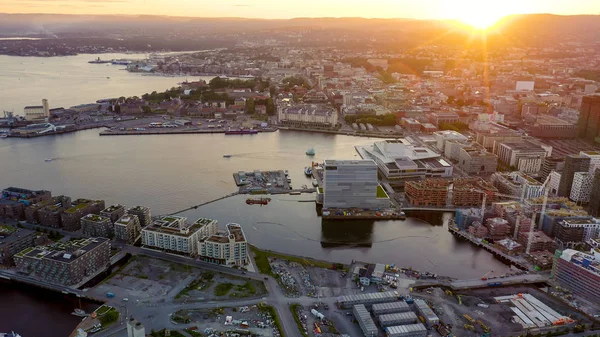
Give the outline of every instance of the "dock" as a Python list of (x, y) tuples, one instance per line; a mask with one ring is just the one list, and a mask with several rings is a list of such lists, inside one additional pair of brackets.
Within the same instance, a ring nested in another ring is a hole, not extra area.
[[(127, 130), (123, 131), (119, 130), (106, 130), (99, 133), (100, 136), (121, 136), (144, 135), (162, 135), (185, 134), (223, 134), (228, 130), (222, 129), (201, 129), (197, 128), (189, 129), (178, 129), (176, 128), (172, 129), (160, 128), (156, 128), (158, 129), (144, 130), (140, 131), (136, 130)], [(277, 129), (259, 129), (257, 133), (273, 132), (277, 131)]]
[(292, 192), (291, 182), (288, 181), (288, 178), (283, 170), (267, 171), (262, 171), (257, 170), (250, 172), (244, 172), (242, 171), (232, 174), (236, 184), (239, 188), (239, 194), (286, 194)]
[(504, 253), (498, 249), (490, 245), (484, 243), (478, 240), (478, 239), (463, 231), (461, 231), (451, 223), (448, 226), (448, 231), (454, 235), (462, 239), (469, 241), (476, 246), (484, 249), (489, 252), (497, 258), (507, 263), (509, 263), (522, 270), (526, 270), (528, 271), (533, 270), (528, 263), (517, 258), (513, 256), (508, 255)]

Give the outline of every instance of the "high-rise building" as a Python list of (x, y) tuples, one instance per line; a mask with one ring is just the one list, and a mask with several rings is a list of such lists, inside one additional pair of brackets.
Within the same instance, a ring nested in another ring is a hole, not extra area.
[(595, 303), (600, 303), (600, 287), (597, 286), (600, 284), (600, 254), (594, 251), (593, 255), (584, 253), (570, 249), (565, 249), (562, 254), (556, 256), (555, 264), (553, 270), (553, 277), (561, 287), (564, 287), (570, 290), (575, 294)]
[(596, 217), (600, 217), (600, 169), (596, 169), (593, 177), (592, 184), (592, 188), (590, 196), (589, 211), (590, 215)]
[(562, 171), (562, 170), (564, 166), (564, 158), (562, 157), (555, 156), (552, 156), (544, 158), (544, 161), (542, 165), (542, 169), (540, 173), (540, 177), (541, 181), (543, 181), (549, 176), (552, 171)]
[(558, 190), (558, 196), (563, 197), (569, 197), (574, 178), (575, 172), (588, 172), (589, 169), (590, 159), (591, 158), (579, 155), (568, 155), (565, 160), (565, 164), (562, 172)]
[(387, 195), (379, 185), (377, 173), (377, 164), (372, 160), (326, 160), (324, 171), (324, 195), (323, 208), (368, 208), (372, 209), (389, 207), (389, 200)]
[(589, 173), (593, 175), (596, 169), (600, 167), (600, 152), (598, 151), (581, 151), (578, 155), (590, 158), (589, 171)]
[(575, 172), (572, 187), (570, 193), (570, 199), (575, 202), (580, 203), (586, 204), (590, 201), (591, 189), (592, 189), (593, 177), (589, 172)]
[(578, 122), (578, 137), (593, 143), (600, 133), (600, 93), (583, 97)]

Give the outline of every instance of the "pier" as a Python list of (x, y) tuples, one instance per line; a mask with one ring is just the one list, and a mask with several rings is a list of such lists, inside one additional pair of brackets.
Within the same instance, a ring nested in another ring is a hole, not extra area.
[(185, 209), (181, 210), (171, 213), (153, 216), (153, 218), (160, 218), (166, 216), (170, 216), (175, 215), (194, 209), (196, 209), (205, 205), (209, 204), (228, 198), (235, 196), (239, 194), (238, 192), (233, 192), (233, 193), (214, 199), (197, 205), (191, 206)]
[[(127, 130), (123, 131), (117, 130), (106, 130), (99, 133), (100, 136), (120, 136), (143, 135), (162, 135), (185, 134), (223, 134), (228, 130), (222, 129), (201, 129), (197, 128), (191, 129), (172, 129), (158, 128), (156, 129), (139, 131), (137, 130)], [(272, 132), (278, 131), (277, 129), (259, 129), (257, 133)]]
[(478, 240), (478, 239), (463, 231), (461, 231), (456, 227), (449, 223), (448, 230), (449, 232), (458, 237), (469, 241), (475, 245), (484, 249), (489, 252), (497, 258), (513, 265), (522, 270), (533, 270), (526, 262), (504, 253), (498, 249), (493, 247)]

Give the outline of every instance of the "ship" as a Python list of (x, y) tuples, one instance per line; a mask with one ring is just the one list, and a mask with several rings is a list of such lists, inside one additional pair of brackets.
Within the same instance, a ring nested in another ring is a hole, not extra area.
[(243, 129), (245, 130), (239, 129), (230, 129), (226, 131), (225, 130), (225, 135), (236, 135), (253, 134), (257, 134), (258, 132), (257, 130), (251, 129)]
[(49, 162), (53, 160), (53, 158), (45, 158), (44, 160), (47, 162)]
[(314, 148), (310, 148), (310, 149), (306, 151), (306, 155), (310, 156), (314, 156), (315, 154)]
[(230, 154), (224, 154), (223, 157), (226, 158), (230, 158), (233, 156)]
[(89, 61), (88, 63), (93, 64), (103, 64), (110, 63), (113, 61), (111, 60), (107, 61), (105, 60), (101, 60), (99, 56), (96, 60)]
[(87, 317), (88, 315), (81, 309), (75, 309), (74, 312), (70, 313), (73, 315), (81, 317)]
[(306, 176), (312, 176), (312, 169), (309, 167), (305, 167), (304, 172)]
[(22, 336), (18, 334), (13, 331), (14, 332), (8, 333), (0, 333), (0, 337), (20, 337)]
[(266, 205), (272, 200), (269, 198), (249, 198), (246, 200), (246, 204), (252, 205), (255, 204)]
[(405, 212), (401, 211), (399, 215), (401, 220), (405, 220), (406, 219), (406, 215)]
[(6, 133), (0, 133), (0, 138), (8, 138), (8, 134)]
[(132, 63), (132, 61), (124, 60), (114, 60), (110, 62), (114, 65), (128, 65)]

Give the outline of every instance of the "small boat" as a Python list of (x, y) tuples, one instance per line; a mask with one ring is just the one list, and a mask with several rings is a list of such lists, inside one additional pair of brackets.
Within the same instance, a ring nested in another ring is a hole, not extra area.
[(14, 332), (13, 330), (11, 333), (0, 333), (0, 337), (21, 337), (21, 335), (18, 335), (20, 334)]
[(315, 188), (316, 187), (319, 185), (317, 180), (316, 179), (312, 179), (312, 184)]
[(257, 134), (258, 132), (257, 130), (251, 129), (230, 129), (226, 131), (225, 130), (225, 135), (240, 135), (253, 134)]
[(246, 204), (252, 205), (255, 204), (266, 205), (272, 200), (269, 198), (249, 198), (246, 200)]
[(53, 161), (53, 158), (45, 158), (44, 160), (47, 162)]
[(108, 79), (110, 79), (110, 77), (105, 77)]
[(223, 157), (226, 158), (230, 158), (233, 156), (230, 154), (224, 154)]
[(284, 173), (286, 177), (289, 175), (288, 170), (285, 170)]
[(88, 315), (81, 309), (75, 309), (74, 312), (70, 313), (73, 315), (81, 317), (87, 317)]
[(311, 167), (305, 167), (304, 172), (306, 176), (312, 176), (312, 171)]
[(406, 219), (406, 215), (405, 212), (401, 211), (399, 215), (401, 220), (405, 220)]
[(301, 195), (301, 192), (297, 191), (293, 191), (288, 193), (291, 195)]
[(3, 134), (0, 134), (0, 138), (7, 138), (8, 136), (9, 135), (5, 133), (1, 133)]
[(306, 155), (310, 156), (314, 156), (315, 154), (314, 148), (310, 148), (310, 149), (306, 151)]

